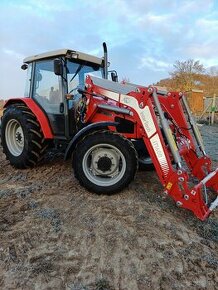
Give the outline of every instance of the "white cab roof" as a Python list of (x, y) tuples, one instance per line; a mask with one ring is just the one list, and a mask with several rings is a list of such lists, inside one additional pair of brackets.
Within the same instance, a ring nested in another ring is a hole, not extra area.
[(34, 61), (49, 58), (56, 58), (54, 57), (64, 56), (71, 59), (78, 59), (101, 65), (102, 63), (103, 58), (96, 57), (91, 55), (87, 54), (81, 52), (68, 49), (59, 49), (61, 50), (57, 50), (44, 53), (35, 55), (25, 58), (23, 62), (26, 63), (30, 63)]

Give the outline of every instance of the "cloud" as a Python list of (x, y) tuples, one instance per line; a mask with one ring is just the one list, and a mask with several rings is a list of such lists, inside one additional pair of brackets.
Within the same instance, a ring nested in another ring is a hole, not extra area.
[[(159, 1), (155, 0), (106, 0), (102, 1), (76, 0), (0, 0), (0, 7), (0, 57), (1, 64), (0, 75), (4, 77), (4, 84), (0, 86), (0, 96), (22, 95), (20, 82), (22, 73), (19, 69), (24, 57), (38, 53), (67, 47), (88, 53), (92, 53), (99, 56), (103, 56), (102, 41), (107, 41), (111, 65), (116, 68), (121, 77), (129, 77), (132, 82), (154, 82), (163, 77), (167, 77), (169, 69), (176, 60), (185, 60), (190, 58), (199, 59), (207, 66), (217, 65), (218, 59), (218, 52), (216, 48), (218, 44), (217, 34), (218, 30), (218, 6), (216, 1), (210, 0), (182, 0), (178, 1), (168, 0)], [(12, 74), (14, 79), (12, 87), (10, 83)]]
[[(218, 33), (218, 20), (216, 19), (200, 19), (196, 21), (196, 27), (197, 27), (203, 32), (210, 35), (210, 39), (212, 36), (213, 38), (217, 38), (217, 35), (215, 35), (216, 34)], [(213, 34), (214, 32), (214, 35)]]
[(17, 52), (16, 51), (4, 48), (2, 49), (2, 53), (8, 55), (10, 57), (15, 58), (21, 61), (23, 60), (24, 56), (24, 55)]
[(143, 57), (141, 60), (141, 64), (137, 67), (140, 69), (145, 68), (149, 68), (154, 70), (155, 71), (161, 71), (165, 72), (166, 70), (170, 68), (170, 64), (164, 61), (156, 59), (157, 58), (149, 57)]

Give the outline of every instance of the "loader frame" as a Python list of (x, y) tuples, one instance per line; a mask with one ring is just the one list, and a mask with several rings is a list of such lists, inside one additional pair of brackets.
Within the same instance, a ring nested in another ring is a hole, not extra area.
[[(218, 194), (218, 168), (213, 171), (211, 165), (211, 160), (206, 154), (201, 135), (191, 113), (183, 93), (161, 91), (154, 87), (145, 87), (129, 84), (119, 84), (89, 76), (87, 76), (86, 83), (86, 90), (82, 92), (86, 102), (86, 108), (85, 123), (93, 123), (103, 121), (109, 121), (113, 122), (119, 119), (132, 122), (133, 126), (132, 132), (121, 132), (127, 139), (143, 139), (145, 145), (151, 157), (160, 180), (164, 188), (164, 194), (172, 197), (175, 201), (177, 206), (191, 210), (199, 219), (205, 220), (218, 204), (218, 197), (210, 204), (208, 203), (207, 192), (208, 187)], [(190, 185), (192, 180), (194, 176), (199, 182), (195, 185)], [(109, 126), (110, 130), (114, 131), (118, 129), (114, 126)]]

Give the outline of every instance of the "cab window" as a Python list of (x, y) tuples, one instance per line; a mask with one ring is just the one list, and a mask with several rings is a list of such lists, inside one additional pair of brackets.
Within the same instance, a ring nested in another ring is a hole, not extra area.
[(68, 60), (67, 63), (67, 75), (68, 89), (68, 93), (71, 94), (77, 94), (77, 89), (84, 89), (85, 85), (85, 80), (87, 75), (93, 75), (102, 78), (103, 70), (99, 65), (89, 65), (85, 63), (78, 63), (72, 62)]
[(46, 112), (56, 114), (60, 113), (60, 103), (62, 102), (61, 77), (54, 74), (54, 69), (53, 60), (43, 60), (45, 61), (40, 61), (36, 62), (35, 67), (34, 81), (33, 92), (33, 97), (41, 106)]

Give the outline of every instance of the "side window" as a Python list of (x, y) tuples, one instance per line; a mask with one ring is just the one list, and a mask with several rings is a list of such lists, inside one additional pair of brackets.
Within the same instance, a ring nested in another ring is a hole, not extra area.
[(31, 62), (28, 66), (27, 74), (26, 78), (26, 82), (24, 94), (24, 97), (30, 97), (30, 90), (31, 80), (32, 68), (32, 64)]
[(36, 62), (35, 69), (35, 78), (33, 92), (33, 97), (42, 107), (46, 112), (55, 114), (59, 114), (60, 112), (60, 104), (62, 101), (62, 93), (61, 89), (59, 76), (55, 75), (53, 69), (53, 60), (48, 60), (50, 61), (42, 61)]

